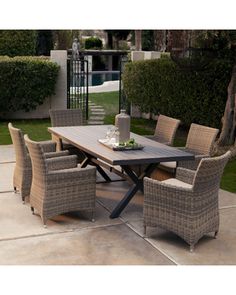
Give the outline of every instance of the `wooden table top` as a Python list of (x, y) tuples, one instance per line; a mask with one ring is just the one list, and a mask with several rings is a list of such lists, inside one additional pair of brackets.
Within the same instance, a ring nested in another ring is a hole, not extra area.
[(172, 147), (164, 145), (155, 141), (133, 133), (130, 133), (130, 137), (135, 139), (136, 142), (144, 146), (143, 150), (115, 151), (98, 142), (98, 139), (102, 139), (105, 138), (107, 129), (113, 125), (93, 125), (91, 126), (81, 126), (59, 127), (49, 127), (47, 131), (67, 141), (87, 153), (112, 165), (123, 165), (144, 164), (164, 162), (188, 160), (194, 160), (194, 155)]

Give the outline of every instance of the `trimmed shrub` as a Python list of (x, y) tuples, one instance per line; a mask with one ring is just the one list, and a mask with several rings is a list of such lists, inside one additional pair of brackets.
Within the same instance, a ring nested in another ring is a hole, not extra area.
[(177, 118), (181, 119), (182, 123), (187, 126), (193, 122), (214, 127), (219, 127), (224, 110), (227, 97), (227, 87), (230, 80), (232, 65), (230, 61), (222, 60), (214, 60), (196, 67), (192, 65), (191, 60), (187, 59), (182, 60), (181, 65), (166, 57), (159, 59), (133, 62), (126, 65), (122, 78), (125, 92), (128, 100), (136, 105), (144, 112), (150, 112), (155, 114), (160, 113)]
[(86, 39), (85, 42), (85, 49), (102, 49), (103, 46), (102, 41), (102, 40), (96, 37), (90, 37)]
[(30, 57), (16, 57), (12, 58), (6, 57), (0, 57), (0, 108), (1, 112), (13, 112), (19, 110), (29, 111), (35, 109), (36, 107), (44, 102), (45, 98), (51, 96), (54, 92), (56, 82), (59, 69), (58, 65), (44, 58)]
[(32, 30), (0, 30), (0, 56), (6, 55), (11, 57), (16, 56), (24, 56), (35, 55), (36, 51), (37, 34), (36, 31)]

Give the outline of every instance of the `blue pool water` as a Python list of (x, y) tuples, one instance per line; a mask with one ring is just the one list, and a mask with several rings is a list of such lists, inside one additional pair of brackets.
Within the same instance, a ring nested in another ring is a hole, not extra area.
[[(101, 85), (106, 81), (110, 81), (119, 80), (120, 78), (120, 72), (116, 71), (111, 72), (107, 71), (96, 71), (98, 72), (93, 72), (88, 74), (88, 86), (96, 86)], [(86, 86), (86, 74), (83, 74), (77, 73), (73, 76), (71, 76), (70, 81), (70, 86), (75, 88), (77, 87)]]
[(111, 73), (103, 72), (105, 73), (100, 72), (98, 73), (93, 73), (89, 74), (89, 86), (94, 86), (101, 85), (106, 81), (110, 81), (119, 80), (120, 78), (120, 74), (118, 73)]

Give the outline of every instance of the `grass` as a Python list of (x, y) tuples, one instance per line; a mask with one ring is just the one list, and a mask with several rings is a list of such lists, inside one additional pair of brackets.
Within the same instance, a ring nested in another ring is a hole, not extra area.
[[(14, 126), (22, 129), (23, 133), (28, 134), (30, 138), (37, 141), (46, 140), (52, 138), (47, 129), (51, 124), (49, 119), (45, 119), (43, 120), (11, 120)], [(118, 105), (118, 92), (108, 92), (106, 93), (100, 93), (90, 94), (90, 100), (95, 103), (104, 107), (106, 114), (104, 121), (105, 124), (114, 124), (115, 114), (117, 114), (119, 109)], [(236, 193), (236, 158), (228, 163), (224, 171), (221, 183), (221, 188), (231, 192)], [(131, 131), (138, 134), (143, 135), (150, 135), (154, 133), (156, 122), (152, 120), (132, 118), (131, 123)], [(7, 127), (8, 121), (0, 121), (0, 145), (12, 144), (11, 139)], [(186, 141), (187, 133), (187, 129), (179, 128), (175, 139), (174, 146), (184, 146)]]
[[(104, 120), (104, 124), (114, 124), (115, 120), (115, 116), (119, 111), (119, 92), (115, 91), (116, 92), (96, 93), (91, 93), (89, 96), (89, 100), (94, 103), (103, 107), (105, 111), (106, 114)], [(143, 135), (149, 135), (153, 134), (155, 127), (155, 121), (148, 120), (144, 119), (140, 119), (132, 118), (131, 125), (131, 131), (138, 134)]]
[(104, 109), (106, 114), (109, 115), (113, 115), (118, 113), (119, 109), (119, 92), (115, 91), (116, 92), (93, 93), (90, 93), (89, 96), (89, 100), (94, 103), (98, 105), (103, 106)]
[(221, 181), (221, 188), (228, 191), (235, 193), (236, 193), (236, 159), (234, 159), (228, 163), (225, 168), (224, 171)]
[[(23, 131), (24, 134), (28, 134), (30, 138), (36, 141), (46, 140), (51, 139), (51, 136), (47, 129), (51, 124), (49, 119), (44, 119), (42, 120), (10, 120), (11, 123), (12, 121), (13, 126), (19, 128)], [(3, 145), (11, 144), (12, 143), (8, 129), (7, 125), (9, 121), (0, 121), (0, 144)]]

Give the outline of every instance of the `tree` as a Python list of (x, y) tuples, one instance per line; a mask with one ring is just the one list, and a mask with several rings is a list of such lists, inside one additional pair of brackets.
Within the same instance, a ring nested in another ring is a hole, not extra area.
[(89, 38), (85, 40), (85, 49), (102, 49), (103, 46), (102, 41), (100, 38), (96, 37), (89, 37)]
[(57, 30), (55, 31), (54, 32), (54, 37), (55, 45), (55, 49), (60, 50), (66, 50), (72, 47), (73, 37), (73, 32), (70, 30)]
[(119, 41), (122, 40), (126, 40), (130, 32), (130, 30), (105, 30), (106, 34), (107, 32), (108, 42), (108, 47), (109, 49), (113, 49), (113, 43), (115, 43), (115, 48), (118, 49), (119, 47)]
[(222, 119), (222, 128), (220, 136), (218, 142), (217, 142), (219, 146), (230, 145), (234, 144), (236, 147), (236, 32), (234, 31), (226, 31), (224, 34), (225, 39), (228, 41), (228, 46), (230, 50), (231, 55), (230, 55), (233, 59), (234, 62), (231, 77), (231, 79), (228, 86), (227, 93), (227, 98), (225, 108), (224, 115)]
[(150, 51), (154, 50), (155, 46), (154, 48), (154, 30), (143, 30), (142, 33), (142, 50), (146, 51)]
[(168, 31), (168, 47), (167, 49), (171, 51), (173, 47), (183, 47), (186, 51), (191, 45), (191, 58), (196, 57), (200, 57), (201, 61), (208, 62), (214, 57), (215, 58), (222, 59), (232, 64), (232, 71), (231, 78), (228, 85), (227, 92), (227, 96), (224, 113), (222, 120), (222, 126), (220, 135), (217, 144), (218, 147), (236, 144), (236, 31), (224, 30), (204, 30), (200, 31)]
[(53, 32), (50, 30), (38, 30), (37, 33), (37, 37), (36, 54), (38, 55), (42, 55), (49, 56), (50, 54), (50, 50), (54, 49), (53, 48)]
[(227, 92), (228, 94), (225, 108), (224, 115), (222, 119), (222, 128), (218, 143), (220, 146), (225, 145), (230, 145), (234, 143), (234, 141), (236, 146), (236, 64), (234, 64), (231, 77), (230, 83), (229, 83)]
[(153, 36), (154, 50), (164, 52), (166, 52), (168, 40), (168, 30), (154, 30), (153, 32)]
[(142, 49), (142, 31), (140, 30), (135, 30), (135, 47), (137, 51), (141, 51)]

